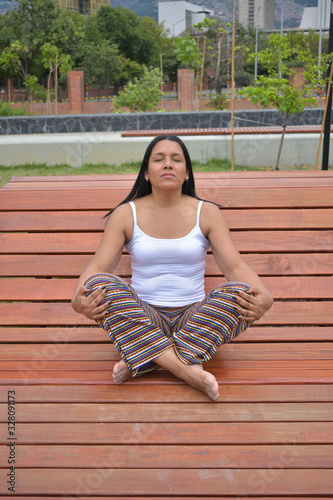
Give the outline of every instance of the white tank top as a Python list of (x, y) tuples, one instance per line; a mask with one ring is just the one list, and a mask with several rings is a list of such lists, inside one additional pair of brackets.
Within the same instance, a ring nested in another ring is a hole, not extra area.
[(201, 300), (205, 297), (204, 282), (205, 260), (207, 251), (210, 245), (208, 240), (204, 236), (199, 225), (200, 213), (203, 201), (199, 200), (196, 225), (187, 235), (181, 238), (169, 239), (151, 238), (138, 227), (136, 209), (134, 202), (130, 202), (133, 213), (134, 223), (133, 235), (130, 241), (125, 247), (131, 257), (132, 271), (132, 286), (140, 298), (149, 304), (170, 307), (184, 306)]

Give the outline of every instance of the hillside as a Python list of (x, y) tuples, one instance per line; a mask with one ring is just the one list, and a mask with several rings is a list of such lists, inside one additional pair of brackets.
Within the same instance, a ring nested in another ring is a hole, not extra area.
[(16, 2), (14, 1), (4, 0), (0, 0), (0, 14), (2, 15), (11, 10), (16, 6)]
[[(284, 27), (298, 27), (303, 13), (304, 7), (313, 6), (317, 6), (317, 0), (284, 0)], [(158, 0), (109, 0), (112, 7), (120, 6), (131, 9), (140, 16), (146, 15), (152, 17), (157, 21), (158, 9)], [(189, 0), (191, 3), (213, 9), (213, 10), (227, 21), (232, 21), (233, 0)], [(0, 0), (0, 15), (12, 9), (16, 5), (16, 1)], [(275, 16), (277, 29), (280, 25), (281, 11), (281, 1), (276, 0)]]
[[(317, 6), (317, 0), (284, 0), (284, 27), (298, 27), (300, 23), (304, 7)], [(155, 18), (157, 21), (157, 8), (158, 0), (111, 0), (111, 5), (129, 8), (141, 16), (142, 15), (148, 15)], [(189, 2), (203, 7), (204, 6), (213, 10), (227, 21), (232, 21), (233, 4), (233, 0), (188, 0)], [(281, 13), (281, 4), (280, 0), (276, 0), (275, 16), (277, 29), (280, 25)]]

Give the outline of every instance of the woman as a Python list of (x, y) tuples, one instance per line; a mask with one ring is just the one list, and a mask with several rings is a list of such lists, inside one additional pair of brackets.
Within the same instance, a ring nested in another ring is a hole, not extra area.
[[(232, 242), (227, 225), (217, 205), (199, 199), (195, 193), (193, 173), (189, 154), (183, 142), (176, 136), (160, 136), (155, 138), (147, 148), (138, 177), (129, 195), (109, 216), (102, 241), (95, 255), (79, 279), (72, 301), (74, 310), (99, 323), (107, 332), (123, 358), (113, 367), (113, 381), (119, 383), (162, 366), (195, 388), (207, 394), (211, 400), (216, 400), (219, 394), (218, 384), (213, 374), (203, 369), (203, 364), (209, 360), (221, 345), (230, 341), (254, 321), (259, 319), (273, 305), (272, 297), (257, 275), (243, 260)], [(206, 252), (209, 247), (228, 282), (217, 287), (206, 296), (204, 292), (204, 271)], [(124, 246), (131, 256), (132, 268), (132, 286), (112, 274), (121, 256)]]

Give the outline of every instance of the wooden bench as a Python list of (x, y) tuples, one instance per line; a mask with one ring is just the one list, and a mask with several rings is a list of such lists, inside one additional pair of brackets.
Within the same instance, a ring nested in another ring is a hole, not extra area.
[[(228, 126), (224, 128), (214, 128), (170, 129), (158, 130), (160, 129), (148, 130), (145, 129), (141, 130), (128, 130), (121, 133), (122, 137), (156, 136), (165, 134), (170, 135), (184, 136), (191, 135), (231, 135), (232, 131)], [(252, 127), (234, 127), (234, 133), (243, 135), (254, 134), (281, 134), (283, 130), (282, 126), (256, 126)], [(320, 133), (322, 127), (315, 125), (307, 126), (287, 126), (284, 132), (288, 134), (303, 133)], [(333, 129), (331, 126), (331, 132)]]
[[(208, 366), (220, 382), (220, 399), (215, 403), (163, 370), (118, 386), (111, 380), (112, 366), (119, 356), (104, 331), (72, 310), (70, 301), (76, 280), (96, 249), (104, 227), (103, 215), (124, 198), (135, 178), (129, 175), (13, 178), (0, 192), (0, 246), (1, 440), (0, 497), (16, 496), (8, 489), (12, 484), (19, 499), (64, 498), (163, 499), (251, 498), (265, 500), (276, 498), (332, 499), (333, 487), (333, 192), (333, 172), (280, 172), (196, 173), (197, 190), (200, 196), (220, 203), (237, 246), (246, 260), (262, 278), (275, 297), (274, 306), (264, 317), (232, 343), (222, 347)], [(207, 290), (223, 280), (212, 256), (208, 254), (206, 269)], [(124, 254), (115, 272), (127, 279), (130, 275), (129, 257)], [(10, 436), (13, 413), (7, 399), (15, 402), (15, 432)], [(15, 458), (15, 470), (10, 471), (9, 457)]]

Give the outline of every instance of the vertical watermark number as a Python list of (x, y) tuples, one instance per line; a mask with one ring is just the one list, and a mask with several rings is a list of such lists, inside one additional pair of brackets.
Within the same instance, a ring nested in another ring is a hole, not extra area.
[(17, 441), (16, 432), (16, 418), (15, 395), (15, 390), (8, 390), (8, 438), (7, 436), (8, 443), (7, 445), (8, 449), (8, 458), (9, 472), (7, 473), (7, 477), (8, 491), (15, 493), (16, 483), (16, 439)]

